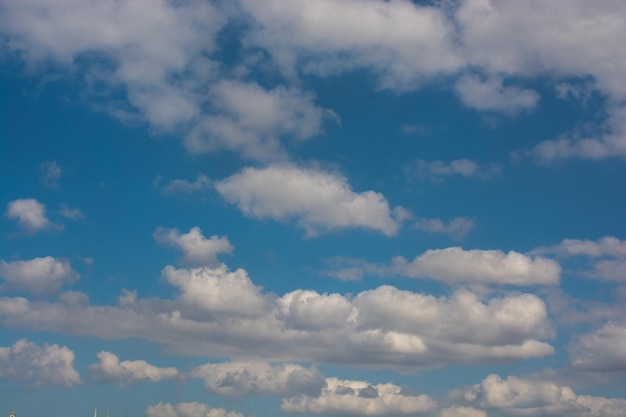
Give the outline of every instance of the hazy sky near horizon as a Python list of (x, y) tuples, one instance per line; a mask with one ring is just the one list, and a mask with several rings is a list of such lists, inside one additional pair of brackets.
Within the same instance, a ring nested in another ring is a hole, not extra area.
[(624, 417), (626, 402), (626, 170), (626, 1), (446, 0), (238, 0), (234, 1), (100, 0), (0, 0), (0, 415), (15, 409), (19, 417), (90, 417), (97, 406), (99, 415), (163, 417), (368, 416), (489, 417)]

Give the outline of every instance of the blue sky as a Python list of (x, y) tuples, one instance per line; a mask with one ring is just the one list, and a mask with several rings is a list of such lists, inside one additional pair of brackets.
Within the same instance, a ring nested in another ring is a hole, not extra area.
[(0, 180), (2, 215), (0, 222), (0, 414), (15, 409), (19, 416), (98, 415), (163, 417), (368, 416), (494, 417), (522, 416), (615, 417), (626, 410), (626, 198), (620, 179), (626, 177), (626, 5), (621, 1), (569, 2), (473, 0), (419, 2), (368, 0), (165, 1), (131, 0), (7, 0), (0, 3)]

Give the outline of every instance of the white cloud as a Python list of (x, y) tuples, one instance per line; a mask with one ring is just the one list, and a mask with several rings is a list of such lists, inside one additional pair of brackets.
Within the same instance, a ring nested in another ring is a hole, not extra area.
[(183, 259), (188, 262), (193, 264), (208, 265), (215, 265), (219, 264), (217, 254), (231, 253), (234, 249), (227, 237), (219, 237), (215, 234), (206, 240), (199, 227), (193, 227), (187, 234), (181, 234), (177, 228), (169, 229), (158, 227), (154, 233), (154, 237), (158, 243), (167, 246), (176, 247), (183, 252)]
[(562, 257), (581, 256), (585, 256), (595, 258), (608, 256), (620, 258), (626, 258), (626, 241), (621, 240), (611, 236), (607, 236), (595, 241), (591, 240), (565, 239), (558, 245), (537, 248), (532, 252), (540, 254), (555, 254)]
[(64, 346), (45, 344), (41, 346), (23, 339), (16, 342), (10, 347), (0, 347), (0, 377), (15, 382), (26, 382), (38, 386), (46, 385), (65, 386), (70, 386), (80, 383), (80, 376), (74, 368), (74, 352)]
[(268, 301), (261, 293), (261, 289), (253, 284), (245, 270), (239, 269), (231, 273), (224, 264), (214, 268), (178, 269), (168, 266), (163, 271), (163, 275), (169, 283), (178, 287), (181, 292), (180, 301), (198, 311), (204, 311), (214, 314), (219, 314), (253, 317), (264, 313), (268, 307)]
[(345, 178), (341, 175), (310, 168), (304, 169), (289, 165), (273, 165), (264, 169), (246, 168), (239, 173), (216, 183), (216, 189), (225, 200), (236, 205), (247, 216), (261, 219), (270, 218), (283, 223), (294, 218), (300, 227), (304, 228), (308, 236), (343, 228), (364, 228), (376, 230), (388, 235), (395, 235), (400, 227), (400, 221), (396, 219), (386, 199), (380, 193), (369, 191), (358, 193), (353, 191)]
[(203, 379), (205, 388), (211, 394), (240, 396), (249, 395), (263, 395), (268, 394), (281, 396), (292, 395), (300, 393), (305, 394), (317, 395), (326, 384), (321, 374), (315, 369), (307, 368), (294, 364), (287, 364), (271, 365), (264, 363), (227, 362), (216, 364), (206, 364), (192, 370), (191, 376)]
[(458, 175), (469, 178), (478, 178), (485, 179), (493, 177), (500, 174), (502, 170), (501, 166), (497, 164), (492, 164), (488, 166), (482, 166), (473, 161), (466, 159), (453, 160), (449, 162), (441, 161), (443, 160), (427, 161), (418, 159), (413, 167), (409, 167), (409, 172), (415, 172), (418, 176), (427, 178), (435, 182), (440, 182), (449, 177)]
[(313, 96), (292, 88), (278, 87), (272, 90), (267, 90), (255, 83), (221, 80), (211, 87), (210, 98), (217, 111), (216, 115), (208, 116), (197, 124), (185, 140), (187, 148), (195, 152), (205, 152), (223, 149), (239, 151), (246, 157), (255, 159), (268, 160), (280, 158), (282, 154), (279, 137), (291, 137), (297, 140), (308, 139), (320, 133), (324, 119), (328, 117), (336, 117), (331, 111), (322, 109), (314, 105)]
[(591, 240), (565, 239), (559, 244), (553, 246), (536, 248), (532, 253), (543, 254), (553, 254), (557, 256), (565, 258), (578, 256), (595, 259), (588, 270), (581, 273), (585, 276), (606, 281), (626, 281), (626, 241), (621, 240), (614, 237), (606, 236), (595, 241)]
[(212, 182), (205, 174), (198, 173), (196, 178), (193, 182), (183, 179), (175, 179), (170, 181), (165, 185), (161, 187), (161, 191), (165, 194), (174, 194), (178, 193), (183, 194), (190, 194), (203, 192), (212, 189)]
[(343, 380), (335, 378), (326, 378), (327, 387), (323, 389), (320, 395), (316, 397), (304, 395), (283, 399), (281, 407), (283, 411), (290, 413), (325, 415), (350, 416), (410, 415), (430, 413), (436, 409), (437, 403), (426, 395), (407, 395), (403, 393), (401, 388), (391, 383), (373, 385), (365, 381)]
[(450, 297), (435, 297), (385, 286), (348, 297), (338, 294), (322, 294), (306, 290), (298, 290), (280, 296), (265, 292), (251, 282), (244, 270), (229, 272), (225, 266), (217, 268), (176, 269), (167, 266), (163, 273), (166, 280), (180, 289), (180, 294), (176, 299), (138, 298), (135, 292), (123, 291), (116, 305), (92, 305), (84, 293), (64, 292), (53, 302), (28, 300), (20, 297), (0, 297), (0, 324), (5, 327), (56, 332), (105, 338), (137, 338), (163, 345), (172, 353), (202, 355), (246, 361), (305, 361), (350, 364), (371, 367), (385, 366), (404, 370), (466, 362), (512, 360), (551, 355), (555, 350), (543, 340), (552, 336), (544, 302), (534, 295), (514, 293), (483, 300), (471, 292), (457, 291)]
[(45, 161), (40, 164), (40, 169), (42, 176), (42, 183), (46, 188), (50, 188), (54, 189), (58, 188), (58, 181), (61, 176), (62, 172), (61, 168), (57, 165), (56, 161)]
[(497, 111), (511, 114), (515, 114), (533, 108), (539, 99), (539, 95), (535, 91), (512, 86), (504, 86), (502, 80), (497, 78), (491, 78), (484, 80), (479, 77), (470, 75), (465, 75), (460, 78), (455, 85), (455, 90), (464, 104), (469, 107), (484, 111)]
[(449, 220), (446, 225), (440, 218), (419, 218), (414, 225), (415, 229), (433, 233), (442, 233), (447, 235), (456, 240), (461, 240), (473, 229), (476, 224), (476, 219), (465, 217), (456, 217)]
[(211, 408), (206, 404), (195, 402), (189, 402), (173, 404), (160, 402), (157, 404), (148, 406), (145, 412), (146, 417), (245, 417), (241, 413), (233, 411), (228, 411), (222, 408)]
[(594, 332), (583, 335), (576, 340), (569, 347), (572, 366), (576, 369), (587, 371), (603, 373), (616, 372), (626, 372), (626, 326), (623, 324), (609, 322)]
[[(35, 0), (6, 3), (0, 26), (10, 39), (8, 46), (22, 55), (33, 67), (49, 59), (70, 66), (86, 65), (90, 77), (113, 87), (124, 86), (129, 103), (139, 109), (143, 117), (157, 128), (169, 128), (188, 121), (200, 112), (196, 86), (177, 82), (175, 75), (187, 74), (201, 83), (212, 75), (206, 73), (206, 59), (201, 55), (214, 50), (213, 37), (226, 21), (212, 4), (204, 2), (174, 3), (163, 1), (136, 0), (122, 1), (105, 0), (92, 4), (79, 0), (63, 0), (52, 2)], [(89, 53), (96, 53), (113, 65), (101, 65), (80, 59)]]
[(618, 417), (623, 415), (623, 411), (626, 406), (626, 400), (578, 395), (569, 387), (558, 385), (547, 381), (522, 379), (511, 376), (503, 380), (498, 375), (492, 374), (487, 377), (479, 384), (463, 389), (456, 390), (452, 394), (452, 398), (473, 406), (507, 416), (541, 417), (547, 415), (563, 415), (579, 417)]
[(15, 289), (28, 292), (37, 295), (41, 295), (55, 293), (65, 284), (74, 282), (79, 278), (79, 274), (72, 269), (70, 264), (67, 260), (57, 259), (49, 256), (42, 258), (35, 258), (31, 260), (7, 262), (3, 260), (0, 261), (0, 275), (6, 282), (9, 287)]
[(178, 370), (172, 367), (162, 368), (152, 365), (143, 360), (125, 361), (120, 362), (118, 357), (114, 354), (106, 351), (102, 351), (97, 354), (100, 363), (90, 365), (88, 369), (92, 379), (104, 383), (115, 383), (125, 385), (145, 381), (157, 382), (163, 380), (175, 378), (179, 376)]
[(608, 108), (609, 118), (593, 132), (574, 132), (562, 135), (558, 139), (541, 142), (530, 151), (531, 155), (541, 162), (546, 163), (561, 159), (578, 158), (598, 160), (616, 156), (617, 157), (626, 158), (626, 106)]
[(50, 228), (52, 224), (47, 218), (45, 212), (45, 205), (34, 199), (17, 199), (8, 203), (5, 214), (8, 218), (17, 220), (19, 224), (23, 227), (30, 233), (37, 233), (38, 231)]
[(538, 256), (534, 257), (513, 251), (506, 253), (499, 250), (465, 250), (459, 247), (452, 247), (443, 249), (429, 250), (418, 256), (411, 263), (402, 257), (393, 258), (393, 269), (395, 273), (415, 278), (422, 277), (435, 279), (450, 283), (469, 282), (492, 284), (527, 285), (551, 285), (558, 284), (561, 270), (559, 264), (552, 260)]
[(61, 204), (61, 207), (60, 214), (64, 217), (75, 220), (82, 219), (85, 217), (84, 213), (79, 209), (72, 209), (68, 207), (64, 204)]
[(441, 409), (437, 417), (488, 417), (485, 411), (479, 410), (471, 407), (455, 406), (445, 408)]
[(247, 41), (268, 50), (279, 67), (288, 75), (294, 75), (298, 69), (323, 76), (361, 68), (372, 69), (379, 77), (381, 86), (400, 91), (416, 88), (425, 78), (458, 70), (464, 63), (453, 47), (452, 26), (445, 16), (445, 11), (434, 7), (422, 7), (407, 1), (384, 2), (380, 1), (339, 1), (327, 0), (313, 1), (299, 0), (286, 3), (279, 0), (264, 1), (244, 0), (242, 4), (255, 20)]

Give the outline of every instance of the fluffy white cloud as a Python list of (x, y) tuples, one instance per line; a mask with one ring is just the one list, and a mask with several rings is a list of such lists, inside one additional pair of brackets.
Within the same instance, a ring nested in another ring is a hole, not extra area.
[(497, 375), (491, 374), (480, 383), (468, 388), (456, 390), (451, 396), (457, 400), (486, 410), (493, 411), (508, 416), (523, 416), (527, 417), (551, 415), (559, 416), (563, 415), (579, 417), (618, 417), (623, 415), (623, 411), (626, 406), (626, 400), (578, 395), (569, 387), (539, 380), (530, 380), (522, 379), (511, 376), (503, 380)]
[(196, 368), (191, 372), (191, 376), (203, 379), (205, 388), (210, 393), (222, 395), (232, 395), (236, 396), (269, 394), (281, 396), (303, 394), (317, 395), (326, 384), (325, 380), (317, 370), (293, 364), (287, 364), (271, 365), (259, 362), (254, 363), (232, 362), (213, 364), (206, 364)]
[(610, 372), (626, 372), (626, 325), (618, 323), (607, 323), (599, 329), (594, 332), (579, 337), (574, 343), (569, 346), (572, 366), (577, 369), (588, 371), (605, 373)]
[(192, 227), (188, 233), (181, 234), (177, 228), (169, 229), (158, 227), (154, 234), (154, 238), (162, 245), (176, 247), (182, 251), (184, 260), (193, 264), (214, 265), (219, 264), (217, 254), (230, 253), (233, 251), (233, 247), (230, 243), (227, 237), (219, 237), (215, 235), (206, 240), (199, 227)]
[(253, 317), (264, 313), (268, 309), (268, 299), (261, 293), (261, 289), (253, 284), (245, 270), (239, 269), (231, 273), (224, 264), (216, 268), (176, 269), (171, 266), (166, 267), (163, 271), (163, 275), (169, 283), (178, 287), (181, 292), (179, 299), (186, 305), (198, 311), (205, 311), (212, 314), (218, 314)]
[(315, 397), (304, 395), (283, 399), (281, 407), (283, 411), (290, 413), (347, 416), (411, 415), (428, 413), (436, 409), (437, 403), (426, 395), (408, 395), (403, 393), (401, 388), (391, 383), (373, 385), (365, 381), (343, 380), (335, 378), (327, 378), (325, 387), (319, 396)]
[(157, 382), (162, 380), (176, 378), (179, 374), (178, 370), (172, 367), (162, 368), (152, 365), (143, 360), (125, 361), (120, 362), (118, 357), (114, 354), (106, 351), (102, 351), (97, 354), (100, 363), (90, 365), (88, 369), (92, 379), (104, 383), (116, 383), (124, 385), (144, 381), (148, 381)]
[(264, 160), (277, 159), (283, 157), (279, 137), (291, 137), (297, 140), (305, 140), (320, 133), (324, 119), (328, 117), (336, 117), (331, 111), (318, 108), (313, 102), (313, 96), (292, 88), (278, 87), (272, 90), (267, 90), (255, 83), (222, 80), (211, 87), (210, 99), (216, 110), (216, 114), (207, 116), (195, 126), (185, 140), (186, 147), (195, 152), (208, 152), (223, 148), (242, 152), (245, 157)]
[(40, 169), (42, 177), (42, 183), (44, 187), (54, 189), (58, 188), (58, 181), (61, 176), (62, 172), (61, 168), (57, 165), (56, 161), (45, 161), (40, 164)]
[(42, 258), (35, 258), (31, 260), (7, 262), (3, 260), (0, 261), (0, 275), (6, 282), (9, 287), (15, 289), (32, 293), (38, 295), (48, 294), (56, 292), (65, 284), (74, 282), (79, 278), (79, 274), (72, 269), (70, 264), (67, 260), (57, 259), (49, 256)]
[(504, 86), (501, 79), (491, 78), (484, 80), (476, 76), (466, 75), (459, 79), (455, 85), (455, 89), (464, 104), (473, 108), (484, 111), (497, 111), (511, 114), (515, 114), (521, 111), (530, 109), (534, 107), (540, 96), (534, 91), (513, 86)]
[(393, 258), (393, 269), (395, 273), (411, 277), (427, 277), (450, 283), (469, 282), (496, 284), (525, 285), (553, 285), (558, 283), (561, 270), (559, 264), (552, 260), (537, 256), (533, 257), (513, 251), (506, 253), (499, 250), (465, 250), (459, 247), (452, 247), (444, 249), (429, 250), (418, 256), (411, 263), (402, 257)]
[(386, 2), (373, 0), (361, 1), (343, 1), (325, 0), (313, 1), (299, 0), (286, 3), (279, 0), (272, 0), (261, 3), (251, 0), (243, 0), (242, 4), (255, 20), (247, 42), (261, 46), (270, 52), (274, 60), (286, 74), (292, 75), (299, 70), (320, 75), (332, 74), (359, 68), (370, 68), (378, 75), (382, 86), (400, 91), (415, 88), (427, 77), (456, 71), (464, 63), (453, 47), (452, 24), (447, 21), (444, 10), (433, 7), (419, 6), (409, 1)]
[(20, 225), (26, 229), (29, 233), (33, 233), (50, 228), (53, 224), (47, 219), (45, 205), (39, 202), (35, 199), (17, 199), (8, 203), (5, 214), (8, 218), (17, 220)]
[(414, 225), (414, 228), (432, 233), (441, 233), (446, 234), (456, 240), (460, 240), (468, 234), (474, 227), (476, 223), (476, 219), (465, 217), (457, 217), (449, 220), (446, 225), (440, 218), (419, 218)]
[(482, 166), (473, 161), (466, 159), (453, 160), (449, 162), (439, 160), (431, 161), (420, 160), (418, 159), (413, 166), (408, 168), (408, 172), (417, 174), (420, 177), (424, 177), (436, 182), (441, 182), (447, 178), (459, 175), (468, 178), (477, 178), (486, 179), (497, 175), (501, 173), (501, 166), (497, 164), (492, 164), (488, 166)]
[(31, 383), (35, 386), (47, 385), (70, 386), (80, 383), (80, 376), (74, 368), (74, 352), (64, 346), (45, 344), (41, 346), (23, 339), (16, 342), (10, 347), (0, 347), (0, 377), (11, 381)]
[(233, 411), (228, 411), (222, 408), (211, 408), (207, 405), (202, 403), (194, 402), (178, 403), (173, 405), (169, 403), (160, 402), (160, 403), (154, 405), (148, 406), (145, 412), (146, 417), (245, 417), (241, 413)]
[(402, 209), (392, 211), (383, 195), (374, 191), (354, 192), (344, 177), (338, 174), (326, 172), (318, 169), (304, 169), (289, 165), (273, 165), (266, 168), (246, 168), (239, 173), (216, 183), (216, 189), (225, 200), (236, 205), (245, 215), (260, 219), (269, 218), (283, 222), (294, 219), (300, 227), (304, 228), (308, 236), (343, 228), (366, 228), (376, 230), (388, 235), (396, 234), (400, 226), (400, 221), (396, 217), (404, 218), (406, 210)]
[(0, 297), (0, 325), (109, 338), (139, 338), (166, 346), (172, 352), (240, 360), (301, 361), (354, 364), (372, 367), (384, 366), (415, 369), (462, 362), (513, 360), (550, 355), (554, 349), (543, 340), (552, 336), (544, 302), (534, 295), (515, 293), (483, 300), (471, 292), (457, 291), (450, 297), (439, 298), (386, 286), (356, 294), (352, 299), (338, 294), (321, 294), (311, 291), (296, 290), (281, 297), (264, 292), (250, 281), (244, 270), (229, 272), (224, 265), (218, 268), (176, 269), (168, 267), (163, 271), (167, 281), (179, 287), (181, 294), (175, 299), (139, 299), (134, 292), (123, 291), (116, 305), (91, 305), (84, 293), (64, 292), (55, 302), (31, 301), (18, 297)]

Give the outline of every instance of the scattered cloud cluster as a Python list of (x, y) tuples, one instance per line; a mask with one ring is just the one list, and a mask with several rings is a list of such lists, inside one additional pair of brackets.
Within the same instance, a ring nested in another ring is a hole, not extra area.
[(24, 382), (36, 386), (46, 385), (59, 386), (71, 386), (81, 382), (80, 377), (74, 366), (75, 355), (73, 351), (66, 347), (55, 344), (51, 345), (45, 344), (41, 346), (27, 340), (23, 339), (16, 342), (10, 347), (0, 347), (0, 377), (16, 382)]
[(315, 369), (309, 368), (294, 364), (284, 364), (272, 365), (261, 362), (225, 362), (227, 363), (206, 364), (196, 368), (190, 373), (192, 377), (203, 379), (205, 388), (211, 394), (240, 396), (257, 395), (275, 395), (283, 397), (290, 395), (303, 394), (317, 395), (326, 384), (324, 377)]
[(569, 387), (539, 380), (528, 380), (510, 376), (504, 380), (497, 375), (492, 374), (485, 378), (481, 383), (467, 388), (457, 390), (450, 396), (457, 401), (482, 409), (499, 413), (506, 416), (527, 416), (564, 415), (580, 417), (617, 417), (623, 415), (623, 411), (626, 406), (626, 400), (578, 395)]
[(326, 386), (319, 396), (313, 397), (304, 395), (283, 399), (281, 407), (283, 411), (290, 413), (303, 414), (349, 416), (411, 415), (423, 414), (433, 411), (437, 408), (437, 402), (426, 395), (408, 395), (403, 393), (401, 387), (390, 383), (373, 385), (365, 381), (343, 380), (335, 378), (326, 378)]
[(116, 305), (90, 305), (86, 295), (76, 292), (62, 293), (57, 301), (30, 301), (22, 297), (0, 298), (0, 322), (3, 326), (111, 338), (137, 337), (167, 346), (171, 351), (183, 354), (199, 354), (237, 359), (292, 360), (351, 363), (366, 366), (410, 367), (414, 368), (440, 366), (449, 363), (512, 360), (550, 355), (555, 351), (545, 340), (552, 335), (544, 302), (534, 295), (514, 293), (483, 300), (471, 292), (458, 291), (449, 297), (439, 297), (406, 291), (389, 286), (361, 292), (351, 297), (300, 290), (279, 296), (263, 292), (261, 288), (253, 284), (244, 270), (229, 271), (224, 265), (217, 268), (176, 269), (168, 265), (163, 273), (168, 282), (178, 287), (180, 294), (176, 299), (138, 299), (134, 292), (123, 291)]

